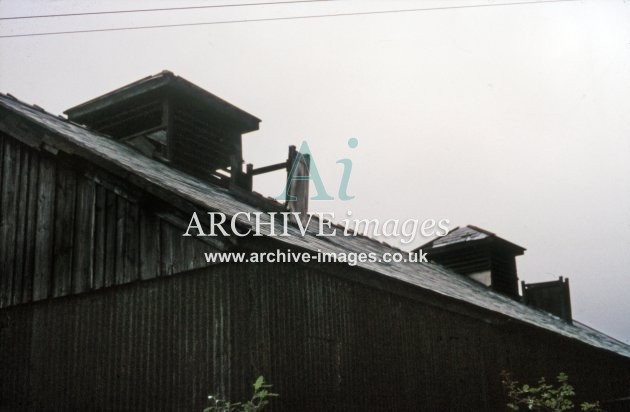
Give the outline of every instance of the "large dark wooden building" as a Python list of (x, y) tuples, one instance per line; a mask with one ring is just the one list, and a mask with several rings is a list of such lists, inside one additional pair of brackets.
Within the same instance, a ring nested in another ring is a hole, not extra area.
[(56, 116), (4, 94), (0, 100), (0, 411), (201, 411), (212, 392), (235, 400), (249, 394), (251, 382), (262, 373), (281, 396), (271, 404), (274, 411), (484, 411), (505, 409), (499, 373), (503, 369), (526, 381), (567, 372), (580, 398), (605, 401), (630, 395), (630, 347), (601, 333), (521, 303), (513, 259), (523, 248), (495, 239), (473, 244), (486, 255), (489, 269), (504, 268), (489, 275), (456, 272), (471, 250), (453, 240), (445, 245), (455, 249), (442, 264), (425, 263), (206, 263), (204, 251), (258, 251), (395, 252), (391, 247), (362, 236), (319, 237), (291, 226), (291, 237), (183, 237), (192, 214), (282, 211), (284, 206), (250, 191), (254, 168), (242, 168), (241, 135), (257, 129), (260, 120), (167, 71), (122, 88), (67, 111), (68, 119)]

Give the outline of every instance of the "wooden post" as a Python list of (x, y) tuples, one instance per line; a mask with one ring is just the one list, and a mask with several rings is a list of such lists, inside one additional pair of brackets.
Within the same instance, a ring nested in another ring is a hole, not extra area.
[(244, 183), (245, 189), (249, 190), (247, 191), (252, 191), (253, 189), (253, 168), (254, 170), (253, 164), (249, 163), (246, 166), (245, 182)]
[(235, 188), (239, 186), (238, 184), (241, 173), (241, 160), (238, 155), (230, 155), (230, 163), (231, 167), (230, 174), (230, 188)]

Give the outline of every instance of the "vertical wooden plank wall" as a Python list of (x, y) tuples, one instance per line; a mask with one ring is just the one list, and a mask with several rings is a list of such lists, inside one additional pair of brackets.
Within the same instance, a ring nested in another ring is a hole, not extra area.
[(36, 207), (36, 225), (34, 233), (35, 241), (35, 246), (33, 254), (34, 266), (33, 281), (32, 290), (33, 300), (40, 300), (48, 297), (51, 286), (52, 273), (53, 251), (52, 245), (54, 237), (55, 190), (52, 190), (55, 186), (57, 170), (53, 162), (48, 159), (41, 158), (39, 162)]
[(3, 147), (0, 151), (2, 154), (2, 174), (1, 178), (2, 196), (0, 199), (0, 242), (3, 246), (0, 250), (0, 306), (7, 306), (11, 304), (12, 296), (14, 265), (15, 263), (15, 233), (17, 194), (15, 189), (18, 187), (19, 153), (17, 146), (4, 144), (8, 139), (3, 139)]
[(79, 171), (58, 161), (55, 157), (36, 151), (5, 135), (0, 134), (0, 308), (49, 298), (69, 295), (179, 272), (206, 265), (203, 254), (210, 247), (194, 238), (182, 238), (180, 229), (161, 219), (119, 188), (114, 192), (111, 184), (103, 185)]

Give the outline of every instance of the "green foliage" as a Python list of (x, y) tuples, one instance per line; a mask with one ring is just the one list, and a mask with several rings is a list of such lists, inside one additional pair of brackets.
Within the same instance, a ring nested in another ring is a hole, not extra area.
[(263, 410), (265, 406), (269, 404), (271, 398), (279, 396), (278, 394), (270, 391), (271, 386), (273, 385), (265, 383), (263, 376), (259, 376), (252, 386), (254, 390), (252, 398), (245, 402), (232, 402), (221, 399), (216, 396), (212, 395), (208, 397), (214, 404), (204, 409), (203, 412), (255, 412)]
[[(561, 372), (557, 377), (557, 386), (548, 383), (544, 377), (540, 378), (537, 386), (531, 386), (527, 384), (522, 385), (517, 381), (513, 380), (511, 376), (508, 372), (504, 371), (501, 374), (503, 386), (507, 394), (509, 401), (507, 405), (509, 410), (518, 411), (549, 411), (553, 412), (574, 411), (575, 407), (572, 399), (575, 395), (574, 387), (568, 383), (568, 376)], [(599, 402), (590, 403), (585, 402), (580, 405), (580, 411), (601, 412)]]

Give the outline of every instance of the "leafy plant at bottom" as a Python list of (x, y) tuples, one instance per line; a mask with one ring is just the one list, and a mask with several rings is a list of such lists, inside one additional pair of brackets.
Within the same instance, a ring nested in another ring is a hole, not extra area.
[[(548, 383), (544, 377), (540, 378), (537, 386), (531, 386), (527, 384), (522, 385), (517, 381), (513, 380), (511, 374), (505, 371), (501, 371), (502, 384), (507, 394), (509, 401), (507, 405), (509, 410), (518, 411), (526, 410), (537, 411), (546, 411), (559, 412), (576, 410), (572, 399), (575, 395), (574, 387), (568, 383), (568, 376), (561, 372), (557, 377), (557, 386)], [(580, 406), (580, 411), (598, 412), (602, 411), (598, 402), (583, 402)]]
[(263, 410), (269, 403), (271, 398), (279, 396), (278, 394), (270, 391), (272, 385), (265, 383), (263, 375), (260, 375), (252, 385), (254, 390), (252, 398), (244, 402), (232, 402), (222, 399), (217, 396), (211, 395), (207, 398), (214, 404), (204, 409), (203, 412), (255, 412)]

